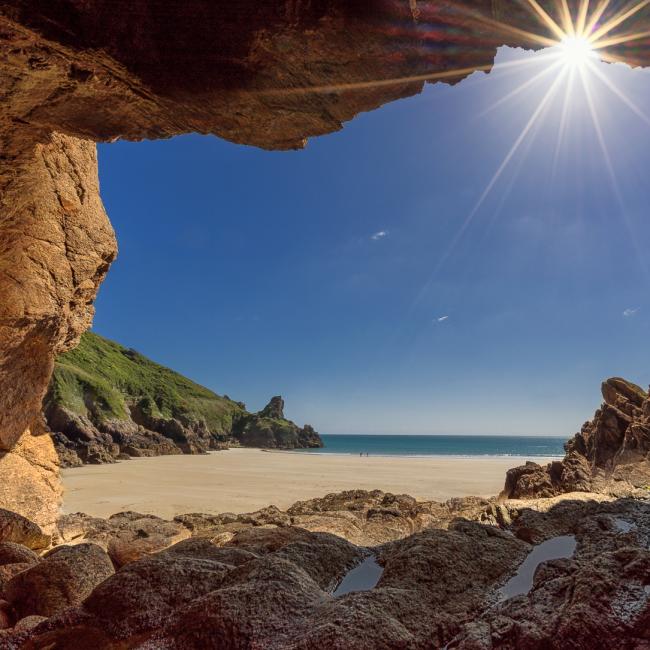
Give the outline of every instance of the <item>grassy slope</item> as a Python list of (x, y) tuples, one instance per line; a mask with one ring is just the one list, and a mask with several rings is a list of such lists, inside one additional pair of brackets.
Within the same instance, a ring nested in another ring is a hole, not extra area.
[(93, 415), (95, 419), (129, 419), (128, 404), (139, 404), (143, 411), (154, 417), (173, 418), (184, 417), (194, 420), (204, 419), (209, 429), (215, 433), (230, 432), (233, 415), (243, 412), (241, 407), (234, 402), (218, 395), (175, 372), (152, 361), (138, 353), (93, 333), (84, 333), (78, 348), (60, 356), (57, 362), (47, 398), (76, 413), (87, 415)]

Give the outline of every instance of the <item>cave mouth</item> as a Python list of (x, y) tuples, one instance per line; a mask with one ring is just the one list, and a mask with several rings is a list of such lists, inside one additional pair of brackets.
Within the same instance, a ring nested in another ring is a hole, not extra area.
[[(186, 133), (216, 134), (228, 141), (272, 150), (290, 150), (304, 148), (306, 139), (337, 131), (357, 115), (420, 92), (427, 81), (459, 82), (473, 72), (490, 70), (499, 45), (538, 49), (559, 43), (567, 33), (588, 34), (601, 59), (646, 65), (648, 11), (645, 3), (527, 2), (516, 6), (499, 0), (448, 3), (322, 0), (314, 3), (273, 3), (263, 9), (249, 0), (227, 7), (201, 0), (173, 8), (139, 0), (118, 13), (105, 1), (41, 3), (12, 0), (0, 7), (3, 88), (7, 88), (0, 117), (3, 159), (0, 181), (2, 212), (3, 263), (0, 276), (0, 448), (14, 487), (3, 492), (2, 504), (51, 523), (60, 494), (56, 474), (56, 460), (43, 425), (41, 408), (56, 357), (73, 348), (92, 321), (95, 295), (116, 255), (116, 238), (99, 196), (95, 142), (158, 140)], [(465, 243), (465, 233), (493, 197), (492, 192), (528, 138), (514, 139), (514, 151), (493, 162), (498, 174), (481, 187), (486, 198), (463, 211), (461, 236), (444, 233), (451, 252), (441, 253), (443, 271)], [(644, 116), (636, 101), (614, 92), (640, 120)], [(371, 233), (385, 243), (396, 235), (383, 229)], [(597, 137), (601, 151), (612, 129), (603, 127)], [(593, 120), (587, 119), (571, 133), (577, 138)], [(627, 177), (620, 181), (619, 195), (628, 199)], [(632, 304), (624, 310), (631, 323), (639, 308)], [(598, 103), (586, 97), (590, 115), (599, 109)], [(435, 322), (451, 324), (449, 314), (439, 314)], [(510, 97), (519, 101), (530, 94), (521, 92)], [(530, 125), (526, 132), (534, 135), (536, 119)], [(601, 185), (612, 186), (612, 173)], [(630, 257), (636, 264), (640, 256), (636, 250)], [(630, 239), (641, 240), (634, 227)], [(550, 108), (550, 97), (538, 114)], [(497, 124), (494, 135), (509, 124)]]
[[(612, 267), (592, 268), (613, 240), (602, 219), (620, 211), (602, 144), (618, 156), (621, 152), (606, 117), (614, 101), (635, 117), (634, 134), (644, 132), (643, 120), (611, 90), (615, 87), (635, 106), (645, 88), (643, 71), (602, 64), (588, 79), (591, 96), (580, 81), (582, 63), (565, 62), (553, 49), (533, 52), (502, 47), (491, 74), (478, 73), (455, 86), (428, 86), (422, 94), (357, 118), (341, 134), (315, 140), (303, 151), (265, 152), (194, 134), (160, 142), (103, 144), (98, 148), (103, 198), (120, 237), (122, 252), (98, 297), (95, 330), (209, 387), (260, 409), (276, 391), (287, 397), (294, 421), (315, 423), (320, 430), (390, 432), (411, 416), (417, 428), (405, 433), (429, 433), (432, 421), (457, 434), (487, 429), (516, 435), (528, 424), (515, 412), (511, 422), (486, 421), (492, 404), (527, 399), (532, 385), (518, 386), (530, 367), (547, 366), (532, 382), (533, 391), (548, 392), (565, 368), (566, 356), (547, 356), (554, 339), (536, 325), (542, 312), (559, 314), (574, 307), (575, 288), (544, 296), (550, 277), (558, 287), (570, 277), (587, 294), (611, 278)], [(486, 345), (494, 350), (472, 374), (472, 383), (481, 387), (476, 417), (458, 415), (457, 405), (470, 371), (455, 368), (469, 337)], [(589, 406), (580, 404), (568, 416), (539, 402), (526, 433), (564, 435), (577, 428)], [(559, 316), (552, 324), (580, 346), (583, 319), (597, 320), (600, 305), (566, 325)], [(391, 381), (377, 381), (361, 396), (353, 391), (373, 364), (381, 376), (393, 373)], [(627, 235), (617, 232), (627, 265), (615, 273), (639, 275)], [(566, 259), (569, 247), (593, 225), (598, 230), (579, 258)], [(406, 333), (383, 360), (376, 353), (387, 341), (386, 325)], [(573, 182), (576, 159), (594, 161), (578, 191)], [(349, 420), (332, 418), (318, 403), (339, 404)], [(381, 413), (371, 404), (397, 397), (404, 405)], [(522, 334), (504, 336), (490, 320), (508, 328), (525, 322)], [(508, 382), (494, 388), (493, 371), (508, 366)], [(579, 348), (573, 360), (578, 368), (593, 348)], [(528, 295), (515, 315), (507, 302)], [(569, 375), (561, 392), (585, 378)], [(451, 344), (456, 356), (447, 359), (441, 350)], [(438, 375), (426, 377), (427, 367), (438, 365)], [(457, 386), (442, 392), (450, 374)], [(605, 327), (597, 336), (600, 344), (610, 335)], [(497, 305), (486, 305), (485, 287)], [(400, 354), (411, 361), (395, 367)], [(597, 75), (611, 75), (610, 87)], [(470, 326), (473, 313), (484, 316)], [(414, 260), (405, 272), (404, 257)], [(635, 190), (635, 202), (647, 200)], [(473, 285), (482, 277), (481, 293)], [(593, 203), (579, 205), (590, 194)]]

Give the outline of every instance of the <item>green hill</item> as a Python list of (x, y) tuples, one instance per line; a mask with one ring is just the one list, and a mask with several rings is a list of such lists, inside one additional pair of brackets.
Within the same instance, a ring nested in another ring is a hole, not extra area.
[[(322, 446), (321, 438), (308, 426), (301, 428), (283, 417), (281, 398), (274, 398), (270, 404), (258, 414), (248, 413), (244, 404), (219, 395), (172, 370), (154, 362), (135, 351), (93, 333), (85, 333), (77, 348), (60, 356), (57, 360), (49, 389), (44, 402), (44, 411), (63, 464), (68, 466), (91, 462), (108, 462), (129, 457), (179, 453), (202, 453), (235, 444), (255, 446), (292, 448)], [(280, 409), (275, 406), (272, 420), (267, 415), (273, 400), (280, 401)]]

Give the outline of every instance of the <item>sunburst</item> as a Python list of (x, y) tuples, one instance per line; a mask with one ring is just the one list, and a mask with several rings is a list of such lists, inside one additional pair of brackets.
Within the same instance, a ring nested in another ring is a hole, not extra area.
[[(561, 147), (567, 131), (567, 116), (576, 91), (582, 91), (597, 143), (624, 221), (637, 254), (639, 265), (648, 276), (648, 270), (626, 214), (623, 197), (601, 123), (592, 86), (594, 80), (600, 81), (613, 95), (650, 126), (650, 118), (597, 65), (599, 59), (611, 63), (621, 62), (620, 58), (607, 49), (623, 44), (637, 42), (650, 37), (650, 31), (633, 31), (618, 33), (633, 16), (650, 4), (650, 0), (643, 0), (626, 5), (603, 20), (610, 5), (610, 0), (602, 0), (592, 5), (589, 0), (580, 0), (576, 11), (572, 12), (566, 0), (555, 0), (558, 21), (535, 0), (525, 0), (529, 9), (544, 29), (544, 34), (526, 31), (489, 19), (490, 26), (525, 39), (532, 44), (544, 46), (549, 49), (543, 60), (548, 65), (502, 97), (483, 113), (491, 111), (545, 79), (551, 79), (545, 92), (519, 134), (515, 138), (505, 155), (448, 246), (436, 262), (431, 275), (420, 291), (414, 304), (423, 299), (432, 283), (461, 240), (474, 219), (533, 129), (546, 115), (548, 106), (564, 86), (564, 95), (560, 112), (560, 121), (553, 163), (554, 177)], [(473, 16), (483, 22), (484, 18)], [(582, 83), (576, 84), (576, 77)]]

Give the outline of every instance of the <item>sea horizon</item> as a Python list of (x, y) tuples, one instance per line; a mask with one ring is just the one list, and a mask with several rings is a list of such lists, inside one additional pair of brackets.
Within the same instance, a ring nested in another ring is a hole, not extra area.
[(479, 457), (499, 457), (560, 458), (564, 456), (564, 443), (567, 437), (553, 436), (471, 435), (439, 434), (321, 434), (325, 447), (295, 450), (290, 453), (362, 455), (387, 456), (410, 456), (414, 457), (433, 456), (468, 458)]

